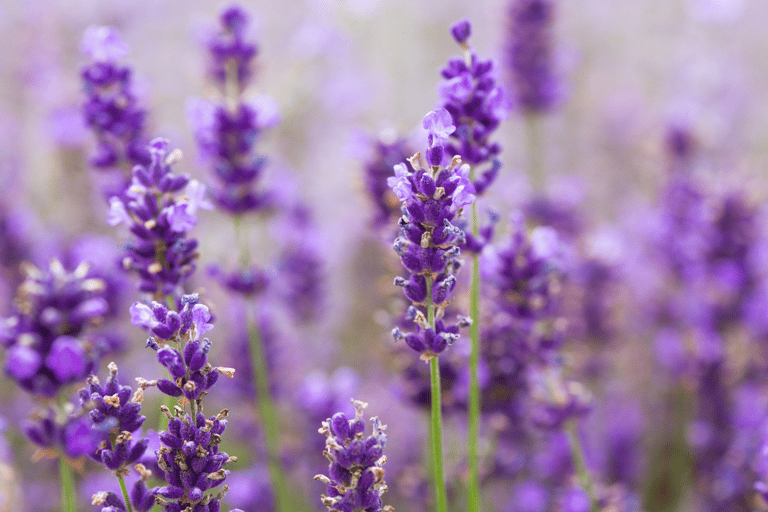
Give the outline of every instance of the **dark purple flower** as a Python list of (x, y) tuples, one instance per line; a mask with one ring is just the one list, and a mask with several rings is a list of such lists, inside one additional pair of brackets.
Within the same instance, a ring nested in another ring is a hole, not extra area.
[(94, 62), (83, 68), (81, 72), (86, 98), (82, 108), (86, 124), (95, 133), (97, 140), (97, 151), (92, 155), (91, 163), (95, 168), (106, 170), (121, 169), (126, 176), (135, 164), (145, 165), (149, 163), (150, 157), (144, 137), (145, 111), (139, 107), (132, 83), (132, 69), (121, 65), (117, 62), (129, 52), (115, 29), (111, 27), (89, 27), (85, 32), (81, 46), (84, 53), (88, 54)]
[(180, 512), (188, 506), (201, 505), (212, 511), (220, 511), (220, 501), (226, 492), (226, 485), (221, 492), (206, 494), (206, 491), (222, 485), (230, 472), (223, 467), (236, 459), (219, 450), (221, 435), (227, 427), (227, 411), (223, 410), (218, 415), (207, 418), (201, 413), (197, 413), (194, 418), (178, 409), (173, 417), (166, 408), (165, 413), (169, 416), (168, 430), (159, 433), (163, 445), (157, 454), (159, 466), (164, 472), (168, 485), (157, 489), (156, 501), (168, 511)]
[(495, 157), (500, 153), (501, 147), (496, 143), (489, 142), (490, 137), (499, 125), (500, 121), (506, 118), (509, 110), (509, 101), (504, 91), (497, 83), (497, 75), (494, 61), (482, 61), (474, 51), (468, 47), (466, 42), (471, 32), (470, 23), (465, 20), (454, 25), (451, 30), (454, 37), (464, 48), (466, 56), (452, 58), (441, 72), (444, 79), (438, 86), (438, 94), (443, 107), (450, 115), (451, 123), (456, 128), (443, 135), (447, 143), (445, 149), (448, 156), (459, 155), (464, 162), (474, 166), (491, 164), (481, 173), (476, 169), (477, 179), (475, 183), (478, 193), (482, 193), (495, 178), (501, 165)]
[(8, 350), (5, 367), (6, 373), (22, 388), (34, 394), (49, 397), (55, 396), (63, 386), (84, 379), (92, 370), (100, 355), (90, 340), (84, 336), (87, 327), (102, 318), (109, 306), (103, 296), (105, 285), (101, 279), (89, 276), (89, 264), (83, 263), (69, 273), (57, 259), (51, 263), (49, 272), (44, 272), (30, 265), (26, 266), (27, 278), (18, 289), (17, 312), (14, 316), (3, 320), (0, 330), (0, 341)]
[(246, 102), (242, 95), (252, 75), (254, 58), (257, 52), (255, 45), (245, 40), (245, 29), (249, 19), (241, 8), (234, 6), (224, 10), (220, 16), (221, 30), (209, 43), (211, 62), (210, 75), (218, 87), (221, 98), (218, 102), (196, 99), (189, 103), (188, 113), (199, 148), (205, 159), (211, 162), (214, 175), (219, 184), (213, 188), (211, 195), (219, 207), (233, 215), (261, 211), (273, 207), (273, 196), (269, 193), (255, 190), (256, 184), (264, 171), (266, 159), (256, 154), (256, 144), (263, 130), (273, 127), (278, 123), (277, 107), (273, 101), (263, 96), (252, 102)]
[(383, 455), (383, 449), (386, 442), (385, 428), (376, 417), (371, 419), (373, 426), (372, 435), (365, 437), (365, 422), (362, 416), (367, 404), (359, 401), (353, 401), (356, 410), (355, 417), (350, 421), (344, 413), (337, 413), (323, 422), (321, 432), (326, 435), (326, 445), (324, 453), (331, 462), (329, 468), (329, 476), (318, 475), (314, 478), (323, 482), (326, 486), (327, 495), (322, 495), (321, 500), (329, 511), (350, 512), (363, 509), (367, 512), (384, 512), (393, 510), (388, 506), (384, 507), (380, 496), (386, 491), (383, 465), (386, 459)]
[(464, 232), (457, 226), (461, 209), (476, 200), (474, 186), (469, 179), (469, 165), (457, 166), (461, 160), (456, 156), (446, 168), (441, 166), (434, 150), (440, 147), (455, 128), (447, 111), (441, 109), (425, 116), (424, 126), (429, 132), (428, 160), (433, 159), (428, 169), (424, 169), (416, 157), (409, 159), (413, 173), (403, 164), (394, 165), (395, 176), (388, 178), (387, 183), (402, 203), (402, 216), (399, 223), (401, 234), (395, 241), (393, 247), (400, 257), (402, 264), (410, 273), (410, 278), (396, 277), (394, 285), (403, 287), (405, 296), (414, 304), (410, 318), (420, 326), (416, 332), (407, 335), (395, 330), (395, 339), (403, 339), (407, 345), (427, 358), (437, 356), (458, 337), (458, 327), (462, 320), (444, 332), (437, 332), (427, 324), (425, 312), (429, 304), (437, 308), (437, 318), (442, 318), (446, 306), (451, 302), (456, 283), (456, 274), (461, 265), (459, 246), (465, 242)]
[(543, 112), (552, 108), (560, 98), (561, 92), (554, 68), (553, 32), (555, 0), (511, 0), (509, 11), (510, 21), (506, 53), (508, 69), (511, 77), (512, 89), (516, 104), (524, 111), (530, 113)]
[(125, 269), (136, 271), (140, 279), (139, 289), (156, 296), (173, 295), (195, 269), (198, 241), (187, 237), (188, 233), (196, 222), (197, 209), (209, 209), (213, 207), (205, 198), (205, 186), (185, 175), (177, 176), (172, 173), (170, 165), (178, 159), (178, 152), (168, 153), (168, 140), (158, 138), (153, 140), (149, 147), (152, 158), (148, 166), (137, 165), (133, 170), (133, 179), (124, 197), (111, 197), (108, 221), (109, 225), (125, 224), (136, 238), (132, 243), (126, 244), (123, 265)]

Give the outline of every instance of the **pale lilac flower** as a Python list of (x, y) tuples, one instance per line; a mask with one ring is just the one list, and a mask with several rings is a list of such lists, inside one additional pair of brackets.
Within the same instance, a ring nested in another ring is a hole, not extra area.
[(445, 109), (442, 108), (431, 112), (426, 115), (423, 120), (423, 128), (427, 130), (431, 139), (430, 146), (444, 143), (455, 130), (450, 113)]
[(122, 200), (117, 197), (112, 197), (110, 200), (110, 208), (109, 208), (107, 221), (109, 225), (114, 226), (123, 223), (130, 225), (132, 220), (128, 213)]
[(131, 306), (129, 312), (130, 312), (131, 324), (138, 327), (143, 327), (147, 329), (151, 329), (158, 324), (154, 317), (152, 309), (147, 305), (140, 302), (134, 302)]
[(396, 176), (387, 178), (387, 185), (391, 188), (398, 199), (402, 202), (408, 201), (413, 195), (412, 188), (409, 179), (410, 174), (405, 164), (400, 162), (393, 167)]
[(193, 322), (196, 328), (196, 334), (195, 341), (206, 332), (212, 329), (214, 325), (207, 322), (212, 318), (208, 308), (208, 307), (202, 304), (196, 304), (192, 309)]
[(89, 26), (85, 32), (81, 44), (81, 50), (97, 62), (103, 62), (116, 61), (124, 57), (128, 54), (129, 48), (122, 40), (119, 33), (112, 27), (108, 26)]

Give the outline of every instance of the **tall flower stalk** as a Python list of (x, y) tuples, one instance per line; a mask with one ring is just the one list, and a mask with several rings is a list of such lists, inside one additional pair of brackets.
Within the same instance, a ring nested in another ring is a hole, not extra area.
[(431, 400), (430, 431), (433, 462), (432, 466), (436, 511), (447, 512), (447, 500), (443, 461), (441, 392), (438, 356), (459, 337), (459, 328), (468, 326), (472, 321), (458, 316), (453, 324), (445, 319), (445, 308), (451, 301), (457, 280), (456, 275), (461, 265), (459, 247), (466, 239), (464, 232), (456, 225), (463, 209), (475, 201), (475, 188), (469, 177), (469, 165), (461, 165), (461, 157), (454, 156), (447, 165), (443, 165), (446, 141), (455, 128), (448, 110), (440, 109), (425, 115), (423, 126), (428, 132), (427, 167), (423, 167), (419, 153), (409, 159), (413, 173), (402, 163), (394, 166), (395, 176), (388, 179), (388, 184), (401, 202), (403, 214), (399, 221), (401, 235), (395, 240), (394, 250), (399, 254), (402, 264), (410, 274), (409, 278), (397, 277), (394, 284), (402, 287), (406, 297), (412, 304), (408, 309), (407, 318), (415, 324), (415, 331), (405, 334), (398, 327), (393, 330), (394, 340), (403, 340), (412, 349), (419, 353), (422, 360), (430, 362)]
[[(217, 207), (233, 217), (236, 236), (240, 245), (240, 269), (232, 273), (215, 271), (226, 288), (251, 299), (266, 287), (265, 275), (251, 264), (246, 221), (248, 214), (254, 215), (273, 209), (273, 198), (269, 193), (255, 188), (266, 166), (266, 159), (256, 153), (256, 142), (263, 131), (275, 125), (278, 119), (276, 106), (272, 100), (263, 96), (247, 100), (245, 94), (254, 73), (254, 59), (257, 54), (257, 46), (246, 38), (246, 30), (249, 20), (247, 14), (238, 6), (231, 6), (223, 10), (220, 16), (221, 28), (208, 42), (210, 56), (209, 75), (218, 92), (218, 98), (214, 100), (194, 99), (189, 106), (189, 116), (203, 158), (211, 163), (217, 183), (213, 188), (212, 195)], [(277, 510), (290, 512), (293, 500), (285, 478), (280, 456), (280, 428), (277, 410), (269, 391), (265, 349), (256, 319), (249, 315), (248, 325), (250, 358), (255, 381), (257, 405), (264, 428), (265, 443), (267, 447), (270, 472)]]
[[(493, 61), (480, 59), (468, 43), (471, 32), (471, 24), (464, 19), (451, 27), (451, 34), (464, 50), (464, 56), (451, 59), (442, 71), (444, 81), (440, 83), (438, 89), (441, 101), (449, 113), (456, 128), (449, 136), (445, 151), (451, 156), (458, 155), (463, 161), (471, 165), (470, 178), (478, 196), (485, 192), (495, 179), (500, 168), (500, 163), (496, 157), (502, 148), (488, 139), (508, 113), (508, 100), (502, 88), (497, 84), (496, 67)], [(477, 203), (473, 203), (471, 214), (471, 233), (466, 234), (466, 243), (462, 245), (462, 249), (472, 254), (472, 269), (470, 293), (470, 315), (473, 321), (470, 327), (471, 350), (469, 360), (470, 371), (467, 452), (469, 473), (468, 486), (468, 511), (480, 511), (481, 504), (480, 495), (478, 446), (480, 425), (480, 395), (478, 373), (480, 346), (479, 337), (480, 295), (480, 275), (479, 254), (492, 235), (492, 224), (480, 229), (478, 218)]]

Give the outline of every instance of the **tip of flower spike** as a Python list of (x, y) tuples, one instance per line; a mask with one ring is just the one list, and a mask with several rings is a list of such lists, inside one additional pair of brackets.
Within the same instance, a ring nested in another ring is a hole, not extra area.
[(80, 46), (81, 51), (97, 62), (103, 62), (116, 61), (124, 57), (128, 54), (129, 48), (122, 40), (119, 33), (115, 28), (108, 26), (90, 26), (85, 31)]
[(471, 34), (471, 25), (468, 20), (464, 19), (456, 23), (452, 26), (450, 30), (452, 35), (456, 41), (460, 44), (464, 44)]
[(244, 29), (248, 22), (248, 17), (244, 10), (239, 5), (231, 5), (224, 8), (221, 13), (220, 18), (222, 25), (233, 33), (239, 33)]

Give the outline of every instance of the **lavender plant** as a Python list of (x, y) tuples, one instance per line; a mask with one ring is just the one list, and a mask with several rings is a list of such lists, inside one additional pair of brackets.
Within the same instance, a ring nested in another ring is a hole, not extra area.
[[(501, 149), (500, 145), (488, 140), (508, 113), (508, 99), (502, 89), (497, 83), (494, 62), (481, 60), (467, 42), (471, 34), (471, 25), (466, 19), (451, 26), (451, 34), (464, 50), (463, 58), (452, 58), (441, 72), (444, 80), (438, 87), (441, 102), (449, 113), (456, 128), (449, 136), (446, 148), (449, 155), (457, 155), (471, 166), (470, 178), (476, 195), (482, 195), (496, 178), (501, 165), (496, 157)], [(480, 495), (478, 471), (478, 446), (480, 411), (480, 399), (478, 375), (479, 351), (480, 272), (478, 255), (492, 236), (496, 215), (491, 215), (491, 222), (480, 230), (478, 223), (477, 204), (472, 203), (472, 231), (465, 234), (466, 240), (461, 249), (472, 253), (472, 276), (470, 298), (470, 314), (474, 321), (470, 327), (471, 350), (469, 363), (470, 371), (468, 450), (469, 479), (468, 486), (468, 511), (480, 511)]]
[(425, 115), (423, 126), (428, 132), (427, 167), (423, 168), (418, 153), (408, 160), (415, 172), (409, 172), (404, 163), (394, 166), (395, 176), (388, 179), (388, 184), (401, 202), (403, 215), (399, 221), (401, 235), (395, 241), (394, 248), (410, 275), (408, 279), (397, 277), (394, 285), (402, 287), (406, 298), (413, 303), (408, 310), (408, 316), (415, 324), (415, 331), (405, 334), (398, 327), (393, 330), (395, 340), (401, 339), (425, 361), (429, 361), (432, 399), (431, 428), (436, 510), (445, 512), (447, 508), (443, 467), (440, 380), (438, 356), (459, 337), (458, 329), (469, 325), (472, 321), (461, 316), (451, 324), (444, 318), (445, 308), (451, 300), (456, 286), (456, 274), (461, 266), (459, 245), (465, 240), (464, 232), (455, 224), (462, 209), (475, 201), (474, 186), (469, 178), (469, 166), (461, 163), (461, 157), (454, 157), (446, 167), (442, 165), (445, 154), (444, 144), (456, 128), (447, 110), (440, 109)]
[(372, 418), (372, 434), (365, 438), (365, 422), (362, 416), (368, 404), (360, 401), (352, 400), (355, 407), (355, 417), (350, 421), (344, 413), (338, 412), (323, 422), (319, 432), (326, 435), (326, 446), (323, 454), (330, 460), (329, 471), (330, 477), (323, 475), (316, 475), (314, 480), (319, 480), (327, 486), (328, 495), (322, 495), (322, 502), (330, 511), (349, 512), (360, 510), (367, 512), (393, 512), (393, 507), (383, 505), (381, 496), (387, 489), (384, 479), (385, 472), (383, 465), (386, 461), (383, 451), (387, 439), (384, 433), (386, 426), (381, 424), (377, 416)]
[[(193, 100), (189, 106), (189, 116), (202, 157), (210, 163), (219, 185), (213, 189), (212, 195), (218, 207), (234, 218), (235, 229), (240, 245), (240, 269), (234, 272), (215, 271), (230, 291), (253, 297), (266, 288), (265, 273), (254, 266), (250, 259), (245, 215), (263, 213), (276, 207), (272, 193), (257, 190), (256, 185), (266, 166), (266, 159), (257, 154), (256, 144), (261, 133), (278, 123), (277, 108), (271, 99), (261, 96), (252, 101), (246, 100), (245, 93), (252, 80), (257, 47), (246, 39), (248, 16), (241, 7), (234, 5), (224, 9), (220, 16), (220, 29), (209, 41), (209, 76), (217, 88), (218, 97), (215, 101)], [(252, 319), (247, 321), (252, 374), (255, 378), (258, 408), (265, 427), (264, 432), (277, 510), (287, 511), (293, 498), (288, 491), (279, 454), (280, 450), (279, 419), (269, 389), (264, 343), (256, 321)], [(286, 255), (286, 263), (290, 266), (314, 266), (313, 254), (296, 250)]]
[(67, 400), (67, 387), (83, 379), (92, 371), (101, 355), (95, 346), (89, 340), (88, 326), (99, 321), (109, 307), (103, 296), (105, 285), (103, 280), (89, 276), (89, 265), (85, 263), (68, 272), (58, 260), (53, 260), (47, 272), (30, 265), (26, 266), (27, 279), (19, 286), (15, 315), (3, 320), (0, 340), (6, 349), (5, 374), (21, 388), (47, 403), (45, 412), (34, 414), (32, 421), (23, 426), (28, 438), (47, 453), (59, 458), (62, 511), (75, 511), (74, 487), (70, 466), (70, 457), (75, 458), (88, 452), (94, 440), (87, 434), (87, 428)]
[(81, 108), (86, 124), (96, 135), (97, 147), (91, 158), (91, 164), (95, 169), (115, 175), (115, 181), (104, 191), (107, 198), (120, 194), (131, 177), (131, 170), (134, 165), (149, 165), (151, 156), (147, 149), (144, 132), (146, 113), (139, 105), (134, 86), (132, 69), (118, 62), (128, 54), (128, 48), (114, 28), (105, 26), (87, 28), (81, 44), (82, 51), (90, 57), (92, 62), (82, 68), (81, 75), (86, 98)]

